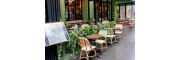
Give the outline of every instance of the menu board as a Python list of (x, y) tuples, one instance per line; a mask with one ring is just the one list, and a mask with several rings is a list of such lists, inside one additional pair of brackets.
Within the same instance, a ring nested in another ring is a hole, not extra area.
[(45, 24), (45, 43), (46, 45), (45, 46), (55, 45), (56, 44), (69, 41), (70, 39), (64, 24), (63, 22), (58, 22), (54, 23), (49, 23)]

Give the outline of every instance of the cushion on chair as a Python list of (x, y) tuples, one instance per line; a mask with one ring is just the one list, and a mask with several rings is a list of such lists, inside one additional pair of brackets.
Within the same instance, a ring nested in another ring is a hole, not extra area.
[(125, 21), (123, 22), (127, 22), (129, 21)]
[(130, 23), (128, 24), (132, 24), (134, 23)]
[(89, 24), (83, 24), (82, 23), (81, 28), (84, 29), (84, 27), (89, 27)]
[(107, 35), (107, 37), (115, 37), (117, 35), (112, 36), (114, 35)]
[(105, 42), (105, 40), (96, 40), (95, 42), (99, 44), (101, 44)]
[[(92, 48), (91, 50), (90, 46), (89, 46), (83, 47), (82, 48), (82, 49), (80, 50), (89, 51), (94, 49), (95, 48), (97, 47), (95, 46), (91, 46)], [(86, 47), (87, 47), (87, 50), (86, 49)]]
[(116, 32), (114, 33), (120, 34), (123, 32)]
[(102, 24), (109, 23), (109, 21), (103, 21)]

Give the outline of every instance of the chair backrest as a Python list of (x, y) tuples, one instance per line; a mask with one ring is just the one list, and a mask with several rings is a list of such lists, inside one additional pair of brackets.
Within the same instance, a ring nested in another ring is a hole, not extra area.
[(81, 48), (85, 46), (91, 46), (91, 45), (88, 40), (87, 38), (82, 37), (78, 37), (78, 40), (80, 44)]
[(133, 22), (133, 21), (129, 19), (128, 22)]
[(115, 27), (120, 27), (118, 28), (123, 29), (123, 25), (121, 24), (116, 24)]
[(107, 23), (109, 23), (109, 21), (103, 21), (102, 24)]
[(101, 22), (97, 22), (97, 24), (101, 24)]
[(90, 25), (96, 25), (92, 22), (90, 22)]
[(119, 19), (123, 19), (125, 18), (121, 18)]
[(70, 28), (73, 28), (75, 29), (79, 27), (78, 26), (76, 23), (75, 25)]
[(117, 21), (121, 21), (121, 19), (119, 18), (117, 18)]
[(125, 20), (128, 20), (128, 18), (125, 18)]
[(105, 28), (103, 29), (107, 31), (107, 34), (112, 35), (114, 34), (113, 30), (110, 28)]
[(103, 37), (107, 37), (107, 30), (100, 30), (99, 33), (101, 35), (103, 35)]
[(81, 28), (84, 29), (84, 27), (89, 27), (89, 25), (87, 24), (83, 24), (82, 23)]

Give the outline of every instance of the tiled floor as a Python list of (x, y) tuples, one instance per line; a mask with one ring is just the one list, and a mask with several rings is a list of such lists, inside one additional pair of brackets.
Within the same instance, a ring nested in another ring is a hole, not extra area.
[[(109, 48), (108, 52), (105, 48), (103, 54), (104, 55), (99, 55), (102, 57), (97, 59), (98, 60), (135, 60), (135, 28), (127, 28), (129, 27), (123, 29), (123, 33), (122, 36), (123, 34), (123, 39), (120, 41), (118, 38), (119, 44), (113, 43), (113, 47), (112, 48), (110, 44), (108, 44), (108, 50)], [(97, 60), (95, 58), (91, 58), (88, 60)], [(96, 51), (100, 53), (102, 51)], [(86, 58), (84, 59), (80, 59), (82, 60), (86, 60)]]

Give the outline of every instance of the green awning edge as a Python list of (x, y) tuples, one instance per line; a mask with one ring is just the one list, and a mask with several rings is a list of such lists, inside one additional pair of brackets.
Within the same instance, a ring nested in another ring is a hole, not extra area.
[(127, 1), (125, 2), (119, 2), (118, 5), (120, 4), (120, 6), (125, 6), (126, 3), (126, 6), (131, 5), (135, 5), (135, 1)]

